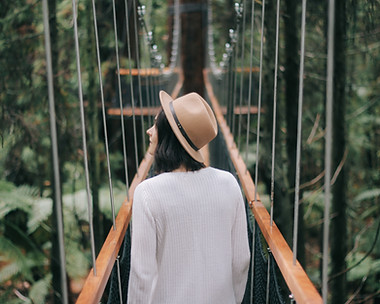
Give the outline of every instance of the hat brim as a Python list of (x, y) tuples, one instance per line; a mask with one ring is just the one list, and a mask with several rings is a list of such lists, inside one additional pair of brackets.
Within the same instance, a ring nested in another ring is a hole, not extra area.
[(161, 90), (159, 94), (161, 104), (164, 111), (167, 119), (174, 133), (181, 144), (188, 154), (194, 159), (199, 162), (204, 163), (204, 158), (200, 150), (197, 151), (193, 149), (185, 138), (182, 134), (177, 125), (170, 109), (169, 104), (169, 103), (173, 101), (173, 99), (169, 94), (162, 90)]

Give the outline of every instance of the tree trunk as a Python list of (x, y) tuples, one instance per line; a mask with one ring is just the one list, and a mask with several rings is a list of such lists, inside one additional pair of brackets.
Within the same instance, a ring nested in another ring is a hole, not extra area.
[(204, 87), (203, 70), (205, 66), (205, 48), (206, 44), (205, 42), (207, 22), (206, 9), (208, 3), (204, 0), (181, 0), (181, 50), (181, 58), (184, 77), (183, 93), (196, 92), (203, 96), (204, 92)]
[(275, 208), (277, 222), (286, 240), (290, 245), (292, 238), (292, 225), (289, 224), (293, 218), (293, 212), (296, 160), (296, 136), (297, 132), (298, 90), (299, 60), (299, 37), (298, 39), (299, 28), (297, 24), (299, 17), (297, 0), (285, 0), (285, 7), (284, 25), (285, 35), (285, 70), (284, 74), (285, 86), (285, 100), (286, 122), (286, 153), (288, 162), (286, 187), (288, 192), (286, 201), (284, 201), (282, 206)]
[[(346, 4), (345, 0), (337, 0), (335, 3), (335, 11), (334, 64), (334, 71), (333, 128), (333, 171), (337, 168), (342, 160), (346, 149), (346, 132), (345, 111), (346, 97), (345, 93), (346, 71)], [(346, 268), (347, 240), (347, 223), (346, 212), (347, 204), (346, 193), (347, 189), (346, 182), (346, 166), (343, 166), (341, 171), (332, 189), (333, 198), (332, 203), (331, 238), (331, 274), (333, 275), (342, 271)], [(331, 283), (331, 302), (335, 304), (344, 303), (346, 300), (346, 275), (344, 274), (334, 279)]]
[(89, 166), (90, 174), (91, 188), (93, 204), (93, 220), (95, 244), (96, 253), (99, 252), (103, 242), (102, 219), (102, 215), (99, 208), (100, 169), (100, 153), (99, 148), (101, 144), (99, 140), (99, 124), (100, 122), (98, 112), (98, 83), (95, 78), (98, 77), (98, 72), (96, 64), (97, 60), (96, 55), (93, 18), (92, 4), (91, 0), (86, 0), (86, 14), (87, 40), (85, 49), (86, 53), (84, 57), (86, 69), (88, 72), (88, 89), (87, 87), (88, 105), (87, 111), (88, 115), (88, 136)]
[[(51, 235), (52, 245), (50, 261), (50, 266), (52, 274), (53, 299), (54, 303), (61, 303), (62, 301), (61, 295), (63, 294), (62, 287), (62, 280), (60, 264), (61, 258), (60, 254), (59, 241), (58, 233), (57, 228), (58, 209), (54, 184), (55, 184), (54, 178), (53, 165), (51, 167), (51, 176), (52, 193), (53, 207), (51, 219), (52, 223), (51, 227), (52, 229)], [(56, 0), (48, 0), (49, 16), (50, 40), (51, 45), (52, 61), (53, 76), (55, 76), (54, 73), (58, 66), (58, 47), (57, 43), (58, 39), (57, 33), (56, 10)], [(59, 90), (57, 78), (53, 77), (54, 93), (55, 98), (59, 98)]]

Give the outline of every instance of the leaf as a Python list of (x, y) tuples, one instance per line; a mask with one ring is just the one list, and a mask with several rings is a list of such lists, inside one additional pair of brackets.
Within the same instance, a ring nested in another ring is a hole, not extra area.
[[(375, 260), (370, 256), (369, 255), (366, 259), (361, 262), (361, 264), (349, 271), (347, 277), (349, 282), (355, 281), (356, 280), (360, 280), (364, 277), (369, 275), (370, 274), (375, 274), (380, 272), (380, 260)], [(352, 256), (352, 259), (348, 260), (348, 267), (355, 264), (358, 260), (359, 261), (362, 257), (363, 259), (364, 253), (359, 252)]]
[(33, 205), (32, 210), (28, 223), (28, 233), (32, 233), (40, 226), (42, 222), (46, 221), (51, 214), (52, 212), (52, 200), (48, 198), (43, 198), (41, 199), (36, 201)]
[(19, 273), (20, 273), (20, 270), (19, 263), (15, 262), (12, 262), (2, 267), (0, 271), (0, 284), (9, 280), (14, 276)]
[(354, 198), (354, 202), (358, 203), (366, 200), (371, 200), (376, 198), (380, 196), (380, 188), (377, 188), (368, 190), (362, 192)]
[(46, 276), (42, 279), (38, 281), (33, 284), (30, 290), (29, 296), (33, 303), (46, 303), (45, 299), (49, 292), (49, 288), (51, 283), (52, 276), (51, 274)]

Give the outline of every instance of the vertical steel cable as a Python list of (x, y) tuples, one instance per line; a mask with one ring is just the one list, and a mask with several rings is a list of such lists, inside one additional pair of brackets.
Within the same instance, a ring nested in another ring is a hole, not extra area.
[[(248, 101), (248, 111), (247, 124), (246, 145), (245, 158), (245, 162), (247, 162), (248, 156), (249, 135), (250, 127), (250, 113), (252, 94), (252, 83), (253, 51), (253, 36), (254, 28), (255, 6), (255, 1), (253, 0), (251, 4), (252, 5), (251, 10), (251, 20), (250, 43), (250, 60), (249, 58), (250, 64), (249, 78)], [(251, 275), (250, 298), (250, 304), (254, 303), (253, 302), (254, 275), (254, 271), (255, 267), (254, 268), (255, 250), (255, 223), (253, 223), (253, 232), (251, 258)], [(255, 197), (256, 200), (256, 194)]]
[[(124, 168), (125, 172), (127, 189), (127, 196), (129, 200), (128, 186), (129, 188), (128, 173), (127, 160), (126, 149), (125, 136), (124, 123), (123, 106), (122, 97), (121, 84), (120, 69), (118, 45), (118, 37), (116, 17), (116, 9), (115, 0), (112, 1), (113, 9), (113, 23), (114, 27), (115, 45), (116, 60), (117, 66), (118, 89), (119, 97), (119, 101), (121, 116), (122, 139), (123, 143)], [(121, 292), (122, 290), (120, 274), (119, 255), (117, 258), (117, 275), (118, 279), (119, 293), (120, 303), (122, 304), (122, 294)], [(116, 229), (114, 215), (114, 206), (113, 208), (113, 223), (114, 230)]]
[(265, 0), (263, 0), (262, 3), (262, 15), (261, 32), (260, 53), (260, 63), (259, 82), (258, 103), (258, 112), (257, 133), (256, 155), (255, 176), (255, 194), (254, 199), (255, 197), (255, 203), (257, 200), (257, 196), (258, 174), (259, 153), (260, 131), (260, 126), (261, 110), (261, 106), (262, 84), (262, 73), (263, 51), (263, 41), (264, 31), (265, 9)]
[[(142, 96), (141, 85), (140, 64), (139, 43), (139, 37), (137, 27), (138, 29), (137, 22), (137, 9), (136, 0), (133, 0), (134, 21), (134, 25), (135, 31), (134, 30), (135, 36), (135, 47), (136, 53), (137, 73), (138, 80), (139, 100), (141, 113), (140, 117), (141, 121), (141, 129), (142, 135), (143, 149), (144, 153), (146, 149), (145, 141), (144, 139), (145, 137), (144, 126), (143, 109)], [(136, 170), (136, 174), (138, 177), (138, 170)], [(137, 154), (137, 144), (135, 148)]]
[[(145, 88), (147, 99), (147, 105), (148, 109), (151, 109), (151, 98), (150, 93), (151, 95), (150, 88), (150, 71), (151, 69), (150, 62), (147, 67), (146, 68), (146, 83)], [(148, 117), (148, 124), (150, 127), (151, 123), (151, 110), (149, 110)], [(149, 62), (151, 61), (147, 61)]]
[(252, 238), (251, 257), (251, 277), (250, 296), (250, 304), (253, 304), (253, 297), (254, 291), (253, 293), (254, 287), (254, 276), (255, 272), (254, 271), (255, 267), (254, 263), (255, 259), (255, 248), (256, 244), (255, 243), (256, 225), (256, 221), (254, 220), (252, 224), (252, 233), (253, 237)]
[(276, 37), (275, 56), (274, 79), (274, 89), (273, 112), (273, 117), (272, 140), (272, 153), (271, 176), (271, 184), (270, 197), (271, 201), (270, 214), (270, 225), (273, 226), (273, 218), (274, 196), (274, 180), (275, 158), (275, 153), (276, 131), (276, 122), (277, 114), (276, 116), (277, 100), (277, 85), (278, 63), (279, 40), (279, 24), (280, 0), (277, 0), (276, 23)]
[[(238, 72), (237, 71), (237, 66), (238, 58), (239, 46), (238, 42), (239, 40), (240, 20), (240, 18), (238, 14), (237, 21), (238, 23), (236, 31), (235, 31), (233, 36), (235, 37), (232, 39), (236, 41), (234, 42), (233, 40), (234, 52), (234, 61), (233, 68), (234, 72), (233, 91), (233, 95), (232, 116), (232, 124), (231, 128), (233, 136), (235, 136), (235, 121), (236, 117), (235, 113), (236, 101), (237, 93), (236, 95), (237, 80), (238, 82), (237, 76)], [(239, 14), (239, 12), (236, 13)]]
[(131, 57), (131, 42), (129, 28), (129, 18), (128, 5), (127, 0), (124, 1), (125, 5), (126, 29), (127, 35), (127, 49), (128, 53), (129, 71), (131, 95), (132, 118), (133, 128), (134, 143), (135, 149), (135, 159), (136, 171), (138, 167), (137, 143), (136, 128), (135, 106), (134, 103), (134, 94), (133, 81)]
[(271, 259), (270, 254), (271, 256), (271, 251), (269, 247), (267, 248), (268, 252), (267, 267), (267, 274), (266, 291), (266, 304), (269, 304), (269, 298), (270, 280), (270, 275)]
[(302, 12), (301, 35), (301, 48), (300, 61), (299, 84), (299, 89), (298, 112), (297, 140), (296, 165), (295, 193), (294, 212), (294, 219), (293, 242), (293, 264), (296, 265), (297, 255), (298, 227), (299, 195), (300, 173), (301, 142), (302, 129), (302, 115), (303, 93), (304, 62), (305, 46), (305, 38), (306, 16), (306, 0), (302, 0)]
[(242, 9), (243, 19), (242, 24), (241, 45), (241, 66), (240, 89), (239, 104), (239, 108), (240, 114), (239, 112), (238, 133), (238, 149), (240, 152), (240, 142), (241, 134), (242, 114), (242, 110), (243, 90), (244, 68), (244, 59), (245, 45), (245, 41), (244, 36), (245, 36), (246, 10), (246, 0), (243, 0)]
[(112, 180), (111, 174), (111, 170), (109, 152), (108, 135), (107, 130), (106, 117), (103, 87), (102, 74), (100, 57), (99, 42), (97, 24), (96, 9), (94, 0), (92, 0), (93, 17), (94, 21), (94, 27), (96, 46), (97, 57), (98, 69), (99, 81), (101, 97), (102, 113), (103, 123), (105, 142), (106, 157), (107, 163), (108, 180), (109, 182), (110, 198), (112, 213), (113, 227), (114, 231), (116, 229), (115, 222), (115, 211), (114, 200)]
[[(272, 121), (273, 119), (272, 136), (272, 153), (271, 174), (271, 178), (270, 201), (270, 225), (273, 226), (273, 217), (274, 195), (274, 179), (275, 157), (276, 121), (277, 96), (277, 83), (278, 61), (278, 54), (279, 44), (278, 46), (279, 38), (279, 18), (280, 0), (277, 0), (276, 19), (276, 33), (275, 52), (275, 56), (274, 79), (274, 89), (273, 112), (273, 116)], [(268, 304), (269, 302), (270, 274), (271, 276), (270, 270), (270, 266), (271, 260), (269, 256), (271, 253), (270, 248), (268, 248), (268, 259), (267, 280), (267, 286), (266, 303)]]
[[(145, 23), (144, 18), (146, 12), (145, 10), (145, 6), (141, 6), (139, 10), (140, 10), (139, 18), (140, 24), (140, 25), (145, 31), (145, 35), (146, 35), (143, 40), (145, 42), (142, 44), (143, 48), (143, 52), (146, 56), (150, 57), (149, 51), (147, 47), (149, 40), (148, 32), (146, 31), (146, 27)], [(146, 71), (145, 80), (145, 91), (148, 109), (150, 109), (151, 103), (151, 99), (149, 86), (150, 70), (151, 66), (150, 65), (150, 60), (148, 60), (148, 63), (146, 67), (145, 66)], [(151, 123), (150, 110), (148, 112), (148, 125), (150, 126)]]
[(68, 290), (66, 276), (66, 262), (64, 246), (64, 233), (63, 222), (62, 205), (61, 194), (60, 179), (59, 166), (58, 145), (56, 125), (55, 103), (54, 96), (53, 76), (51, 52), (50, 31), (47, 0), (42, 0), (43, 10), (44, 38), (45, 42), (46, 64), (47, 73), (48, 91), (49, 103), (50, 127), (52, 146), (52, 156), (54, 176), (54, 182), (55, 202), (57, 209), (57, 221), (58, 239), (60, 258), (60, 275), (62, 295), (61, 296), (62, 303), (67, 304), (68, 302)]
[(229, 94), (227, 102), (227, 108), (229, 111), (227, 110), (227, 115), (228, 115), (227, 119), (231, 132), (232, 130), (232, 121), (233, 123), (232, 117), (234, 113), (233, 114), (233, 110), (234, 86), (234, 82), (235, 76), (234, 78), (235, 68), (234, 70), (235, 62), (235, 56), (233, 56), (233, 49), (231, 45), (231, 51), (229, 63), (229, 70), (230, 68), (229, 77), (229, 88), (228, 92)]
[(145, 37), (143, 45), (143, 51), (146, 56), (148, 56), (148, 63), (146, 67), (145, 84), (145, 90), (147, 102), (147, 106), (149, 110), (148, 113), (148, 124), (150, 127), (151, 123), (151, 107), (152, 103), (151, 101), (152, 95), (151, 97), (150, 82), (151, 65), (150, 58), (150, 51), (149, 46), (151, 42), (151, 37), (150, 32), (148, 32), (144, 17), (146, 13), (146, 8), (145, 6), (141, 6), (138, 10), (139, 10), (139, 19), (141, 28), (143, 29), (145, 33)]
[(170, 61), (170, 65), (169, 66), (172, 73), (177, 64), (178, 60), (179, 39), (180, 37), (180, 5), (179, 0), (175, 0), (174, 15), (174, 25), (173, 34), (172, 49)]
[(329, 0), (328, 23), (328, 43), (327, 66), (326, 102), (326, 131), (325, 154), (325, 179), (324, 184), (325, 196), (324, 200), (325, 204), (324, 209), (323, 257), (322, 272), (322, 292), (323, 302), (327, 304), (328, 290), (328, 253), (329, 231), (330, 209), (330, 198), (331, 194), (330, 192), (331, 166), (332, 158), (331, 154), (332, 148), (332, 126), (333, 122), (332, 119), (333, 105), (332, 107), (333, 99), (334, 57), (334, 42), (335, 12), (335, 0)]
[(76, 57), (76, 62), (78, 77), (78, 86), (80, 105), (81, 124), (82, 132), (82, 139), (84, 159), (85, 174), (86, 188), (87, 200), (89, 221), (89, 225), (91, 246), (92, 257), (93, 267), (94, 276), (96, 276), (95, 247), (94, 235), (93, 222), (93, 210), (91, 194), (90, 188), (89, 173), (86, 142), (85, 116), (84, 111), (84, 107), (82, 87), (81, 74), (80, 58), (79, 45), (78, 33), (77, 20), (76, 1), (72, 0), (73, 17), (74, 29), (75, 45)]
[(119, 52), (118, 41), (117, 25), (116, 20), (116, 11), (115, 0), (113, 0), (113, 16), (114, 26), (115, 44), (115, 48), (117, 68), (118, 88), (119, 99), (120, 113), (121, 128), (122, 140), (123, 152), (124, 168), (126, 183), (127, 198), (129, 201), (129, 181), (128, 172), (127, 157), (126, 144), (125, 129), (124, 122), (123, 105), (121, 85), (120, 68)]
[[(147, 35), (146, 40), (147, 38), (147, 52), (149, 60), (148, 59), (148, 64), (147, 83), (147, 91), (149, 96), (148, 103), (148, 107), (153, 107), (154, 105), (154, 99), (152, 87), (152, 77), (151, 79), (152, 72), (151, 53), (150, 46), (152, 38), (152, 34), (151, 32), (147, 32), (146, 35)], [(152, 113), (150, 113), (151, 115), (148, 115), (148, 123), (150, 127), (152, 123), (151, 120)]]
[(117, 256), (116, 262), (117, 268), (117, 274), (118, 284), (118, 288), (119, 294), (120, 304), (123, 304), (122, 287), (121, 282), (121, 277), (120, 273), (121, 275), (120, 266), (120, 256)]
[(250, 64), (249, 78), (248, 99), (248, 106), (247, 127), (246, 142), (245, 159), (245, 163), (247, 163), (248, 157), (249, 136), (250, 128), (250, 122), (251, 114), (250, 114), (252, 95), (252, 78), (253, 70), (252, 72), (253, 64), (253, 36), (254, 26), (255, 6), (255, 1), (253, 0), (251, 6), (252, 4), (251, 11), (251, 19), (250, 40), (250, 60), (249, 58)]

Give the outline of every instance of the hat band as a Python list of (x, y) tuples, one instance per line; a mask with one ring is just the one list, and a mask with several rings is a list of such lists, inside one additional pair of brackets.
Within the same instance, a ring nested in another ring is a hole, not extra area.
[(199, 149), (191, 140), (188, 136), (184, 129), (179, 121), (174, 109), (172, 100), (169, 104), (170, 109), (174, 119), (181, 133), (186, 140), (195, 151), (198, 151)]

